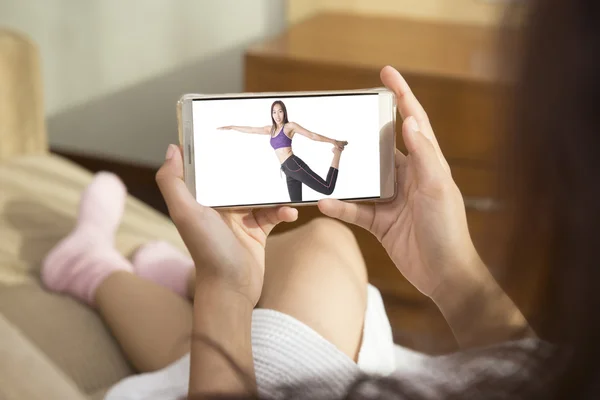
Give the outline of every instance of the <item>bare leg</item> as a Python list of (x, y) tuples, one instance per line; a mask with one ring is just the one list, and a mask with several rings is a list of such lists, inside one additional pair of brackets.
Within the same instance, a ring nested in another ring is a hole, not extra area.
[[(364, 261), (351, 231), (340, 223), (329, 219), (319, 218), (294, 230), (270, 237), (268, 241), (266, 255), (266, 272), (263, 293), (258, 306), (283, 312), (307, 324), (355, 360), (360, 344), (366, 301), (367, 276)], [(188, 352), (191, 331), (192, 307), (188, 300), (150, 281), (125, 272), (116, 272), (109, 276), (98, 288), (95, 301), (102, 316), (121, 345), (131, 363), (141, 371), (153, 371), (167, 366)], [(194, 291), (194, 274), (192, 268), (189, 275), (188, 284), (190, 299)]]
[(46, 258), (43, 264), (42, 278), (46, 286), (51, 290), (67, 294), (97, 309), (121, 346), (129, 361), (141, 372), (147, 372), (162, 368), (189, 352), (189, 341), (191, 333), (192, 309), (188, 300), (157, 284), (134, 274), (131, 264), (108, 243), (90, 245), (94, 240), (100, 241), (96, 231), (91, 231), (96, 237), (90, 237), (87, 230), (77, 230), (62, 241)]
[(163, 367), (185, 354), (189, 349), (192, 313), (190, 303), (170, 291), (148, 280), (143, 279), (133, 274), (133, 265), (114, 249), (114, 235), (119, 225), (124, 207), (126, 191), (121, 181), (114, 174), (100, 173), (95, 176), (92, 183), (83, 191), (77, 223), (72, 232), (52, 249), (43, 261), (40, 275), (45, 286), (52, 291), (66, 294), (97, 309), (103, 317), (133, 365), (144, 372)]
[(343, 150), (338, 147), (334, 147), (332, 150), (332, 151), (334, 155), (332, 160), (331, 167), (332, 167), (339, 170), (339, 164), (341, 156), (342, 151)]
[[(113, 248), (114, 235), (122, 214), (125, 196), (124, 186), (113, 174), (99, 174), (82, 195), (78, 224), (72, 233), (55, 247), (44, 260), (40, 277), (48, 289), (70, 295), (97, 308), (133, 365), (142, 372), (154, 371), (170, 364), (188, 352), (191, 335), (192, 307), (189, 301), (163, 286), (133, 274), (134, 267)], [(362, 257), (352, 233), (340, 223), (326, 219), (318, 219), (295, 230), (270, 238), (267, 247), (265, 284), (259, 306), (287, 313), (310, 326), (350, 356), (355, 359), (360, 343), (366, 300), (366, 270)], [(188, 279), (188, 287), (193, 284), (193, 265), (183, 257), (191, 272), (180, 274), (182, 280)], [(182, 294), (187, 286), (182, 281), (180, 286)]]
[[(276, 310), (294, 317), (312, 328), (355, 360), (360, 347), (366, 300), (367, 275), (365, 263), (355, 238), (350, 230), (338, 221), (322, 218), (318, 218), (296, 229), (270, 237), (267, 244), (265, 281), (261, 298), (257, 307)], [(190, 298), (194, 292), (194, 274), (190, 274), (188, 285)]]
[(366, 266), (355, 238), (351, 231), (341, 223), (330, 219), (318, 218), (294, 230), (272, 237), (267, 246), (265, 283), (258, 307), (276, 310), (294, 317), (312, 328), (356, 361), (362, 338), (362, 331), (366, 306), (367, 280)]
[(189, 352), (191, 335), (192, 306), (189, 301), (169, 290), (150, 281), (126, 272), (115, 272), (106, 278), (98, 287), (95, 298), (97, 308), (133, 366), (141, 372), (154, 371), (165, 367)]

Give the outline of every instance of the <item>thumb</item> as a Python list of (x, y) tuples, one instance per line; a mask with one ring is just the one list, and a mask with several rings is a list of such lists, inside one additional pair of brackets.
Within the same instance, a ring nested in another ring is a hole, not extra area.
[(325, 215), (352, 224), (356, 225), (368, 230), (372, 228), (374, 217), (374, 208), (370, 205), (344, 202), (337, 199), (327, 198), (329, 199), (322, 199), (318, 201), (318, 209)]
[(267, 237), (275, 226), (282, 222), (293, 222), (297, 220), (298, 212), (295, 208), (284, 206), (285, 207), (271, 208), (267, 208), (259, 210), (255, 210), (254, 213), (255, 220)]
[(445, 170), (441, 162), (434, 145), (420, 130), (417, 122), (415, 118), (411, 116), (405, 119), (402, 128), (403, 139), (415, 171), (416, 177), (419, 185), (427, 185), (439, 183), (446, 174)]
[(190, 216), (192, 212), (197, 212), (203, 208), (199, 204), (194, 198), (188, 189), (184, 181), (184, 177), (183, 160), (181, 150), (178, 146), (172, 144), (168, 147), (165, 161), (156, 174), (156, 181), (167, 206), (170, 215), (173, 221), (176, 225)]

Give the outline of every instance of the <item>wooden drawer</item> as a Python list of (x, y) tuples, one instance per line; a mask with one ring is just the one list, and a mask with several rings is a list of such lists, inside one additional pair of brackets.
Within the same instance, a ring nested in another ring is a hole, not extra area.
[[(495, 122), (494, 87), (484, 84), (443, 79), (404, 73), (412, 89), (427, 112), (440, 144), (449, 162), (459, 162), (464, 161), (478, 165), (488, 165), (494, 154), (495, 140), (491, 133)], [(334, 90), (362, 89), (381, 86), (378, 69), (367, 69), (352, 67), (321, 65), (285, 59), (268, 58), (250, 54), (246, 55), (245, 73), (245, 90), (249, 92), (271, 91)], [(398, 118), (397, 141), (402, 149), (401, 129), (401, 120)]]

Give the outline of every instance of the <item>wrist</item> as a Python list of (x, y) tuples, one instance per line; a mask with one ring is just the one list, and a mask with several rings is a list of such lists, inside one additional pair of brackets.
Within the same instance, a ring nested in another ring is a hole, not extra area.
[(194, 312), (192, 325), (194, 334), (199, 334), (219, 343), (225, 348), (236, 353), (240, 350), (237, 345), (250, 337), (253, 306), (246, 296), (237, 291), (232, 290), (226, 283), (205, 281), (196, 285), (193, 308)]
[(454, 271), (459, 271), (439, 285), (430, 297), (438, 307), (451, 328), (461, 348), (476, 347), (488, 345), (535, 335), (520, 311), (499, 285), (480, 258), (476, 257), (471, 264), (463, 264), (462, 268), (450, 269)]
[[(254, 388), (247, 386), (254, 381), (254, 372), (251, 341), (251, 331), (253, 307), (246, 297), (238, 291), (232, 290), (226, 283), (217, 281), (210, 282), (203, 280), (195, 286), (193, 325), (193, 337), (191, 347), (190, 383), (189, 390), (190, 394), (242, 394), (247, 395)], [(241, 375), (239, 370), (244, 371)]]
[(220, 307), (226, 306), (233, 309), (248, 309), (252, 310), (254, 306), (253, 302), (243, 293), (239, 290), (235, 289), (232, 285), (218, 278), (211, 279), (211, 278), (197, 276), (195, 281), (194, 290), (194, 299), (204, 299), (200, 301), (203, 305), (212, 305)]
[(473, 258), (469, 261), (446, 269), (453, 272), (443, 277), (439, 284), (430, 295), (431, 299), (443, 313), (452, 315), (462, 311), (471, 302), (481, 300), (482, 295), (495, 283), (487, 268), (478, 256)]

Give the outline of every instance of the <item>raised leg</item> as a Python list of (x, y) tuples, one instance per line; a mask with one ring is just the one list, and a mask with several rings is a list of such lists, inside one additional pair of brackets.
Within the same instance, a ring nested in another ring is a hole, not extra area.
[(328, 172), (326, 179), (322, 178), (317, 174), (302, 160), (298, 157), (294, 156), (290, 163), (290, 167), (286, 169), (286, 175), (296, 180), (301, 182), (317, 192), (327, 195), (331, 195), (335, 189), (336, 181), (337, 181), (338, 169), (333, 166), (335, 163), (339, 163), (339, 153), (341, 152), (338, 148), (334, 148), (334, 158)]
[[(267, 243), (265, 284), (258, 307), (273, 309), (290, 315), (311, 327), (355, 360), (360, 347), (362, 327), (366, 303), (367, 274), (363, 259), (355, 239), (350, 230), (340, 223), (329, 219), (319, 218), (291, 231), (270, 237)], [(95, 300), (96, 306), (132, 363), (139, 371), (152, 371), (165, 367), (188, 352), (191, 329), (192, 309), (189, 299), (178, 295), (163, 282), (159, 284), (126, 272), (115, 272), (103, 281), (97, 289)], [(189, 259), (177, 260), (163, 248), (161, 252), (170, 263), (185, 263), (189, 269), (187, 275), (188, 297), (192, 297), (194, 285), (194, 274)]]
[[(312, 328), (355, 360), (361, 345), (361, 336), (366, 306), (367, 286), (368, 280), (365, 263), (353, 233), (343, 224), (334, 220), (323, 218), (317, 218), (308, 223), (290, 231), (269, 237), (267, 244), (265, 280), (262, 295), (257, 307), (276, 310), (294, 317)], [(188, 285), (188, 295), (192, 298), (194, 291), (194, 274), (190, 274)]]
[(258, 306), (279, 311), (292, 316), (311, 327), (353, 359), (356, 360), (361, 342), (361, 335), (366, 307), (367, 285), (367, 275), (365, 263), (355, 238), (351, 231), (341, 223), (330, 219), (318, 218), (296, 229), (272, 237), (267, 245), (265, 282)]
[[(265, 283), (258, 307), (272, 309), (288, 314), (308, 325), (355, 360), (361, 343), (361, 335), (366, 304), (367, 273), (363, 258), (352, 232), (342, 224), (330, 219), (318, 218), (296, 229), (269, 238), (267, 243)], [(126, 272), (117, 272), (110, 275), (97, 289), (95, 302), (99, 311), (134, 366), (141, 371), (153, 371), (164, 367), (175, 361), (188, 352), (191, 329), (192, 307), (188, 298), (179, 296), (175, 292), (148, 280)], [(189, 299), (194, 291), (194, 269), (190, 267), (187, 281)]]
[[(175, 291), (184, 292), (186, 279), (190, 285), (193, 279), (193, 264), (188, 257), (176, 257), (168, 248), (153, 246), (162, 256), (161, 269), (172, 271), (176, 269), (168, 263), (179, 263), (177, 273), (166, 274), (155, 265), (145, 269), (140, 265), (133, 265), (119, 254), (112, 245), (124, 205), (125, 189), (114, 175), (100, 173), (83, 194), (77, 226), (71, 234), (57, 245), (44, 260), (41, 273), (43, 282), (49, 290), (67, 294), (97, 309), (122, 347), (131, 363), (140, 371), (147, 372), (163, 368), (188, 353), (191, 336), (192, 307), (188, 299), (179, 295)], [(269, 238), (267, 246), (265, 284), (259, 306), (286, 313), (309, 325), (351, 357), (355, 359), (359, 348), (366, 301), (366, 271), (363, 259), (352, 233), (339, 222), (321, 218), (288, 232)], [(148, 264), (153, 257), (143, 257), (140, 252), (134, 262)], [(145, 278), (135, 275), (143, 269)]]
[[(126, 191), (121, 181), (114, 174), (102, 173), (97, 175), (82, 195), (77, 223), (73, 231), (65, 238), (47, 255), (42, 264), (41, 277), (44, 284), (49, 290), (66, 294), (96, 308), (103, 317), (132, 364), (139, 370), (144, 372), (162, 368), (189, 351), (192, 313), (191, 304), (172, 291), (134, 275), (133, 265), (114, 249), (114, 236), (120, 222), (124, 206)], [(187, 278), (182, 273), (182, 281)]]
[(331, 165), (332, 168), (339, 170), (339, 165), (342, 151), (343, 150), (337, 147), (334, 147), (332, 150), (333, 154), (334, 154)]

